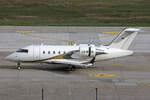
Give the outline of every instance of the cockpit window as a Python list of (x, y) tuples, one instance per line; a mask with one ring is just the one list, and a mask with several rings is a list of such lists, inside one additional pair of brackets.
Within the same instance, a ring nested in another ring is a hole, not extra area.
[(25, 53), (28, 53), (28, 49), (20, 49), (15, 52)]

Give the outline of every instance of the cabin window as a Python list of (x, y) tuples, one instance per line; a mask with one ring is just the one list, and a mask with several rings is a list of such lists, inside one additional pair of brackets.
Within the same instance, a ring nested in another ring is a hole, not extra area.
[(64, 50), (64, 55), (66, 53)]
[(45, 51), (43, 51), (43, 54), (45, 54)]
[(48, 51), (48, 54), (50, 54), (50, 51)]
[(55, 54), (55, 51), (53, 51), (53, 54)]
[(28, 49), (20, 49), (15, 52), (25, 53), (28, 53)]
[(60, 52), (59, 50), (58, 54), (62, 53)]

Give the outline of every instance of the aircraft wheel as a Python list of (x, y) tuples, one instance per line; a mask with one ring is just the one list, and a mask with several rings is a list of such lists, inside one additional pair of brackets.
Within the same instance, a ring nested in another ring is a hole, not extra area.
[(69, 70), (71, 71), (75, 71), (75, 66), (69, 66)]
[(21, 65), (19, 61), (17, 64), (18, 71), (19, 70), (21, 69)]

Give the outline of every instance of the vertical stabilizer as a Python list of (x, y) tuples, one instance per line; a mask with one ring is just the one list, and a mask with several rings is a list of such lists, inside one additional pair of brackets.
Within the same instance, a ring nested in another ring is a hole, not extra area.
[(113, 48), (128, 49), (130, 45), (139, 31), (140, 31), (140, 29), (134, 28), (127, 28), (123, 30), (118, 34), (119, 35), (115, 37), (117, 38), (114, 38), (110, 44), (108, 46)]

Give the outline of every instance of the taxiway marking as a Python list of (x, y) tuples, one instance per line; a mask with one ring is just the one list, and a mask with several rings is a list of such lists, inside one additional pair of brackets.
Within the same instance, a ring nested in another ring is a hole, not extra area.
[(114, 77), (115, 75), (116, 74), (104, 73), (98, 73), (94, 74), (88, 74), (88, 76), (101, 77)]
[(119, 32), (104, 32), (102, 33), (113, 34), (117, 34)]

